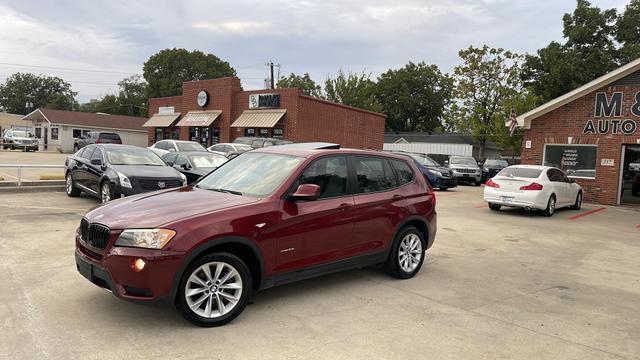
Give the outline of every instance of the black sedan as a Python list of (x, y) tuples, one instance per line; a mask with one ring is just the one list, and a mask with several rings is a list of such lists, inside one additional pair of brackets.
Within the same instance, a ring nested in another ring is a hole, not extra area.
[(214, 170), (221, 165), (230, 159), (218, 153), (206, 152), (171, 152), (162, 156), (162, 158), (166, 164), (173, 167), (184, 175), (185, 175), (189, 184), (193, 183), (203, 176)]
[(149, 149), (126, 145), (106, 144), (99, 145), (88, 145), (66, 159), (65, 164), (66, 194), (71, 197), (79, 196), (82, 191), (99, 198), (104, 202), (121, 197), (145, 192), (178, 187), (186, 185), (187, 181), (186, 177), (175, 169), (166, 165), (154, 152)]
[(508, 162), (506, 160), (498, 159), (487, 159), (484, 163), (482, 167), (482, 181), (483, 183), (492, 178), (503, 169), (509, 166)]
[(452, 174), (451, 170), (442, 166), (425, 154), (400, 151), (394, 151), (397, 153), (403, 154), (412, 159), (423, 174), (429, 181), (433, 188), (444, 190), (457, 187), (457, 179)]

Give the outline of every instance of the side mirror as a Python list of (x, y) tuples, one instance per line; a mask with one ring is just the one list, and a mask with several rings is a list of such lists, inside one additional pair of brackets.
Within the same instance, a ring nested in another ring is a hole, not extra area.
[(165, 161), (165, 162), (168, 166), (172, 166), (175, 164), (171, 161)]
[(572, 178), (569, 178), (571, 184), (572, 183), (576, 183), (576, 179)]
[(97, 166), (101, 166), (102, 164), (102, 163), (101, 159), (91, 159), (90, 163), (93, 165)]
[(450, 164), (449, 163), (449, 160), (445, 160), (444, 163), (446, 165)]
[(185, 163), (181, 165), (181, 168), (185, 170), (190, 170), (191, 168), (191, 166), (187, 163)]
[(320, 193), (320, 186), (313, 184), (301, 184), (294, 193), (290, 195), (290, 198), (294, 200), (303, 200), (308, 201), (315, 200), (319, 197)]

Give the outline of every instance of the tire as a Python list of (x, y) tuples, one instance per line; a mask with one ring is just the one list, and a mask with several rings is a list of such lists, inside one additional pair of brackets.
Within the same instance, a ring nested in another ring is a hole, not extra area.
[(113, 186), (111, 184), (108, 180), (106, 180), (101, 183), (99, 195), (102, 203), (106, 203), (110, 201), (114, 198), (113, 190)]
[(474, 181), (474, 185), (477, 186), (479, 186), (483, 183), (480, 181)]
[(575, 203), (571, 207), (572, 210), (580, 210), (583, 201), (583, 197), (582, 192), (579, 191), (577, 195)]
[(499, 204), (488, 203), (490, 204), (488, 205), (491, 210), (495, 211), (499, 211), (501, 209), (501, 205)]
[(75, 183), (72, 176), (70, 172), (68, 172), (65, 178), (65, 183), (66, 181), (65, 187), (65, 191), (68, 197), (76, 197), (80, 196), (81, 192), (81, 190), (75, 186)]
[[(244, 309), (250, 296), (252, 288), (252, 279), (250, 270), (241, 258), (229, 253), (213, 253), (200, 258), (188, 266), (181, 279), (176, 300), (176, 307), (185, 319), (198, 326), (207, 327), (221, 326), (235, 319)], [(233, 284), (234, 288), (224, 288), (215, 285), (215, 280), (222, 280), (232, 273), (232, 276), (222, 283), (223, 286)], [(194, 295), (186, 296), (190, 291)], [(209, 275), (204, 271), (209, 268)], [(229, 310), (229, 305), (233, 306)]]
[(442, 191), (446, 191), (449, 189), (446, 187), (440, 187), (439, 190)]
[[(426, 243), (423, 235), (415, 226), (408, 226), (399, 231), (393, 242), (391, 250), (387, 259), (384, 265), (385, 272), (391, 276), (400, 279), (407, 279), (415, 276), (423, 264), (426, 253)], [(406, 249), (415, 249), (408, 256)]]
[(556, 207), (556, 198), (554, 194), (552, 194), (549, 199), (548, 202), (547, 206), (545, 210), (543, 210), (543, 215), (549, 217), (550, 217), (555, 213)]

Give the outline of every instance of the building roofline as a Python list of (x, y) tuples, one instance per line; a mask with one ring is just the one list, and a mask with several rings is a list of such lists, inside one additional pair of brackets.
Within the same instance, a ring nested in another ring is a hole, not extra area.
[(518, 126), (526, 129), (530, 129), (532, 120), (561, 107), (600, 88), (640, 70), (640, 58), (635, 60), (593, 80), (582, 86), (552, 100), (525, 113), (517, 117)]
[[(299, 96), (304, 99), (307, 99), (335, 106), (357, 111), (374, 115), (386, 118), (388, 116), (385, 114), (372, 111), (360, 108), (342, 104), (334, 102), (328, 100), (320, 99), (303, 93)], [(298, 88), (290, 88), (293, 89), (300, 89)]]
[(40, 113), (41, 116), (51, 124), (51, 122), (41, 110), (42, 109), (38, 108), (36, 109), (30, 113), (22, 117), (22, 120), (28, 121), (29, 120), (33, 120), (28, 118), (29, 117), (33, 114), (37, 112)]

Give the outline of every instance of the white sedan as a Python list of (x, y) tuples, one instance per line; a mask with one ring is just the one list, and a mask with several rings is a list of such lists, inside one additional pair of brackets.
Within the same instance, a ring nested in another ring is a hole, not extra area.
[(488, 203), (491, 210), (498, 211), (502, 206), (523, 208), (529, 210), (542, 210), (546, 216), (552, 216), (556, 209), (564, 207), (570, 207), (577, 210), (582, 206), (583, 192), (581, 186), (576, 183), (574, 179), (568, 178), (562, 170), (553, 167), (525, 165), (515, 165), (503, 169), (493, 178), (487, 181), (484, 190), (484, 200)]

